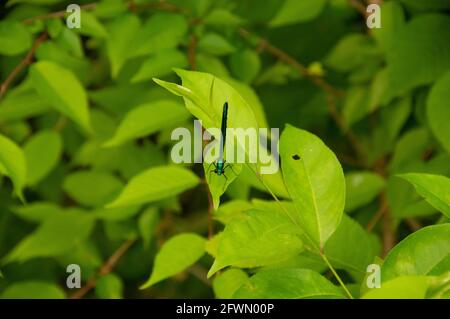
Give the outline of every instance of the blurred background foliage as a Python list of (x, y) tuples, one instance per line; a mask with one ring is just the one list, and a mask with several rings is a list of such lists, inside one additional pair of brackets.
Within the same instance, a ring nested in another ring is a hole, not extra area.
[[(346, 211), (373, 242), (371, 257), (382, 256), (407, 235), (425, 226), (449, 221), (420, 197), (409, 183), (394, 176), (399, 173), (418, 172), (449, 175), (450, 107), (448, 103), (450, 81), (442, 76), (450, 69), (450, 2), (445, 0), (382, 0), (382, 29), (366, 29), (365, 1), (329, 0), (173, 0), (167, 1), (133, 0), (78, 1), (82, 9), (80, 29), (69, 29), (65, 23), (65, 7), (73, 1), (55, 0), (2, 0), (0, 11), (0, 78), (2, 83), (0, 101), (0, 174), (0, 248), (1, 264), (0, 293), (5, 297), (71, 297), (74, 293), (65, 287), (67, 264), (81, 265), (83, 284), (95, 286), (81, 296), (99, 298), (136, 298), (213, 297), (212, 281), (205, 277), (213, 259), (207, 254), (194, 266), (145, 290), (137, 289), (149, 278), (156, 252), (166, 240), (176, 234), (187, 232), (207, 236), (210, 205), (206, 185), (195, 180), (188, 190), (148, 203), (109, 209), (103, 207), (115, 198), (132, 177), (150, 168), (170, 164), (171, 130), (179, 125), (193, 129), (192, 118), (182, 107), (182, 101), (153, 82), (152, 77), (179, 82), (172, 69), (179, 68), (208, 72), (228, 81), (261, 113), (256, 116), (270, 127), (283, 128), (288, 123), (315, 133), (334, 151), (343, 166), (347, 184)], [(270, 199), (270, 195), (247, 179), (239, 178), (228, 190), (215, 217), (220, 222), (251, 199)], [(8, 174), (8, 169), (23, 160), (27, 163), (26, 176)], [(201, 164), (190, 167), (199, 177), (203, 176)], [(353, 278), (343, 267), (342, 274), (351, 284)], [(315, 265), (310, 268), (329, 274), (325, 268)], [(438, 104), (436, 112), (429, 111), (430, 103)], [(234, 270), (233, 278), (246, 275)], [(214, 284), (223, 287), (225, 277)], [(442, 81), (436, 89), (433, 85), (440, 77)], [(25, 157), (16, 154), (18, 146)], [(223, 227), (216, 221), (216, 232)], [(138, 109), (132, 119), (129, 112)], [(443, 119), (448, 123), (433, 125)], [(174, 174), (173, 180), (185, 178)], [(429, 99), (430, 90), (437, 92)]]

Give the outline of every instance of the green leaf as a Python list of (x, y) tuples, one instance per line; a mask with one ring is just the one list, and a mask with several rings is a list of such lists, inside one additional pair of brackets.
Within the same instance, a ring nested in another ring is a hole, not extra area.
[(348, 127), (362, 119), (369, 112), (368, 108), (369, 104), (368, 96), (369, 98), (368, 89), (364, 86), (353, 86), (349, 88), (346, 96), (345, 103), (343, 109), (343, 115), (345, 122)]
[(226, 225), (224, 230), (220, 237), (217, 248), (217, 255), (215, 261), (208, 273), (208, 277), (227, 266), (234, 266), (244, 268), (252, 268), (267, 265), (281, 260), (285, 260), (296, 255), (303, 250), (303, 243), (299, 237), (301, 232), (291, 219), (285, 215), (276, 211), (270, 211), (250, 210), (234, 218)]
[(395, 142), (402, 128), (410, 115), (412, 103), (412, 100), (409, 96), (398, 100), (386, 107), (380, 110), (380, 116), (379, 125), (374, 129), (372, 145), (369, 149), (370, 157), (374, 160), (378, 159), (380, 156), (389, 152), (393, 149)]
[(369, 171), (360, 171), (356, 172), (350, 172), (345, 175), (346, 187), (346, 198), (345, 211), (350, 212), (367, 204), (371, 202), (379, 193), (383, 189), (385, 185), (384, 179), (380, 176), (376, 174)]
[(170, 50), (158, 52), (151, 56), (147, 59), (145, 61), (133, 77), (131, 82), (137, 82), (144, 81), (150, 79), (154, 77), (159, 77), (164, 76), (172, 72), (172, 68), (184, 68), (188, 66), (186, 55), (177, 50), (171, 49)]
[(217, 275), (213, 280), (213, 290), (216, 298), (221, 299), (229, 299), (233, 298), (234, 293), (244, 284), (248, 282), (249, 278), (247, 274), (241, 269), (231, 268)]
[(109, 35), (107, 43), (107, 52), (111, 67), (111, 73), (113, 78), (117, 77), (121, 68), (129, 57), (130, 53), (129, 50), (134, 37), (129, 35), (134, 35), (140, 30), (141, 26), (139, 18), (135, 15), (131, 14), (121, 15), (112, 22), (108, 30)]
[(63, 212), (61, 208), (55, 204), (51, 202), (34, 202), (28, 205), (13, 207), (12, 211), (21, 218), (28, 221), (40, 223), (49, 218), (55, 215)]
[(340, 290), (325, 278), (318, 273), (308, 269), (288, 268), (283, 269), (273, 269), (260, 271), (255, 275), (250, 278), (249, 282), (245, 284), (234, 294), (234, 298), (255, 299), (263, 299), (267, 298), (274, 299), (309, 299), (314, 298), (318, 299), (341, 298), (345, 297)]
[(168, 49), (175, 48), (183, 38), (187, 31), (188, 25), (185, 16), (178, 14), (164, 12), (166, 13), (157, 13), (152, 15), (143, 25), (133, 40), (132, 44), (129, 49), (132, 57), (150, 54)]
[(236, 200), (232, 201), (228, 201), (220, 206), (218, 210), (214, 211), (214, 218), (221, 222), (222, 224), (226, 224), (230, 222), (234, 217), (238, 216), (243, 212), (252, 208), (254, 208), (252, 204), (246, 201), (240, 200)]
[[(223, 106), (226, 101), (229, 106), (227, 127), (232, 128), (239, 128), (246, 131), (249, 128), (258, 130), (258, 123), (252, 108), (236, 89), (226, 82), (210, 74), (199, 72), (181, 70), (177, 69), (176, 72), (182, 79), (182, 85), (179, 85), (155, 79), (154, 81), (174, 94), (183, 97), (188, 111), (201, 121), (204, 128), (208, 130), (212, 128), (219, 129), (221, 125)], [(249, 149), (246, 145), (246, 139), (239, 136), (235, 129), (234, 136), (227, 136), (227, 144), (233, 140), (237, 142), (238, 147), (245, 151), (246, 155), (250, 158), (256, 154), (249, 154)], [(211, 130), (211, 134), (215, 137), (216, 140), (220, 140), (220, 133)], [(234, 162), (230, 159), (228, 159), (229, 164)]]
[(204, 19), (203, 18), (203, 23), (207, 25), (223, 27), (224, 26), (238, 26), (244, 23), (245, 21), (241, 18), (235, 15), (228, 10), (219, 8), (216, 8), (206, 15)]
[(77, 28), (74, 30), (83, 35), (94, 37), (105, 38), (109, 35), (108, 34), (105, 28), (98, 20), (95, 15), (91, 13), (84, 10), (82, 10), (81, 13), (80, 17), (81, 25), (80, 23), (80, 28)]
[(183, 38), (187, 30), (187, 23), (184, 17), (178, 14), (166, 13), (156, 13), (149, 18), (142, 26), (140, 20), (134, 14), (123, 15), (114, 20), (109, 29), (110, 36), (108, 39), (107, 49), (109, 58), (112, 66), (112, 74), (115, 79), (118, 75), (120, 70), (127, 60), (132, 58), (163, 51), (169, 49), (174, 49)]
[(205, 251), (205, 239), (195, 234), (185, 233), (186, 234), (181, 234), (171, 238), (162, 246), (156, 256), (152, 273), (147, 282), (141, 286), (141, 290), (147, 288), (154, 284), (174, 275), (184, 270), (192, 265), (204, 255)]
[(361, 66), (365, 65), (370, 58), (377, 54), (377, 50), (371, 38), (366, 35), (356, 33), (352, 34), (349, 34), (342, 38), (331, 51), (325, 59), (325, 64), (330, 67), (340, 72), (349, 72)]
[(59, 287), (54, 284), (45, 282), (37, 281), (26, 281), (24, 282), (18, 282), (14, 283), (6, 288), (1, 295), (1, 299), (64, 299), (65, 295), (64, 291)]
[(108, 274), (103, 276), (102, 276), (96, 281), (95, 290), (96, 296), (101, 299), (123, 299), (123, 283), (121, 278), (114, 274)]
[(450, 72), (446, 72), (433, 86), (429, 94), (427, 104), (427, 116), (429, 125), (434, 135), (448, 153), (450, 155), (450, 128), (448, 125), (448, 119), (450, 116), (450, 109), (449, 105), (450, 95), (449, 91), (450, 81)]
[(428, 14), (415, 17), (397, 33), (391, 50), (387, 51), (387, 59), (390, 75), (390, 81), (393, 92), (399, 93), (403, 93), (416, 87), (431, 83), (444, 74), (450, 67), (450, 33), (441, 31), (450, 29), (450, 17), (444, 15), (434, 14)]
[(209, 186), (209, 190), (212, 196), (214, 210), (218, 209), (220, 202), (220, 198), (225, 192), (229, 185), (238, 177), (241, 172), (242, 168), (242, 164), (229, 164), (225, 163), (226, 168), (224, 172), (225, 176), (223, 175), (218, 175), (215, 171), (214, 163), (209, 163), (204, 160), (203, 166), (207, 182)]
[(24, 199), (22, 191), (25, 185), (26, 181), (27, 172), (26, 161), (24, 154), (21, 148), (15, 144), (12, 140), (0, 134), (0, 165), (2, 174), (9, 176), (13, 182), (14, 186), (14, 191), (17, 196), (24, 202)]
[(131, 179), (117, 198), (105, 207), (110, 208), (146, 203), (163, 199), (168, 197), (175, 196), (187, 190), (196, 186), (199, 182), (199, 178), (190, 171), (184, 168), (173, 166), (163, 166), (159, 167), (151, 168), (139, 174)]
[[(364, 275), (367, 267), (371, 263), (378, 252), (373, 243), (375, 236), (373, 237), (361, 227), (361, 225), (346, 215), (344, 215), (339, 226), (327, 242), (324, 249), (325, 254), (333, 266), (340, 269), (345, 269), (351, 273), (356, 271), (356, 275)], [(351, 243), (351, 249), (347, 246)]]
[(146, 248), (150, 247), (150, 243), (151, 243), (154, 236), (155, 236), (155, 232), (159, 224), (160, 220), (160, 216), (157, 208), (153, 207), (149, 207), (139, 216), (138, 225), (140, 234), (143, 240), (144, 246)]
[(367, 293), (362, 296), (362, 299), (424, 299), (428, 290), (430, 281), (430, 277), (424, 276), (402, 276), (383, 283), (380, 288), (374, 289), (370, 289)]
[(30, 69), (30, 73), (34, 86), (39, 94), (43, 97), (56, 109), (76, 122), (83, 129), (88, 133), (93, 132), (90, 125), (87, 95), (82, 85), (72, 72), (52, 62), (46, 61), (41, 61), (32, 65)]
[(63, 189), (68, 195), (79, 203), (84, 205), (97, 207), (102, 206), (117, 196), (123, 186), (122, 182), (116, 177), (110, 173), (95, 171), (78, 171), (80, 172), (75, 172), (64, 178)]
[(306, 131), (287, 125), (280, 138), (280, 153), (282, 160), (282, 170), (286, 186), (297, 209), (298, 219), (311, 240), (322, 249), (326, 242), (339, 225), (343, 212), (345, 200), (345, 178), (339, 162), (333, 152), (316, 136)]
[(97, 218), (107, 221), (123, 221), (129, 219), (130, 219), (136, 215), (139, 211), (141, 207), (141, 206), (137, 205), (135, 206), (128, 206), (113, 208), (100, 208), (96, 209), (94, 213)]
[(27, 51), (31, 47), (32, 43), (32, 38), (30, 33), (26, 27), (21, 23), (17, 21), (9, 20), (0, 21), (0, 55), (14, 56), (21, 53)]
[(425, 227), (407, 237), (398, 244), (390, 251), (385, 260), (382, 267), (381, 280), (385, 282), (391, 279), (402, 276), (427, 275), (439, 275), (450, 269), (450, 247), (449, 243), (450, 233), (450, 224), (442, 224)]
[(398, 176), (410, 182), (415, 188), (418, 193), (423, 197), (434, 207), (445, 215), (450, 218), (450, 179), (444, 176), (428, 174), (418, 174), (411, 173), (409, 174), (403, 174)]
[(233, 73), (238, 79), (244, 82), (249, 83), (253, 81), (260, 71), (261, 67), (261, 63), (259, 55), (253, 50), (246, 49), (246, 50), (235, 52), (230, 58), (230, 66)]
[(104, 144), (104, 146), (108, 147), (120, 145), (129, 140), (146, 136), (154, 133), (168, 127), (173, 127), (185, 121), (190, 118), (190, 114), (186, 110), (180, 103), (169, 100), (161, 100), (142, 105), (135, 108), (125, 115), (125, 117), (120, 124), (113, 137)]
[(289, 25), (298, 23), (302, 22), (306, 22), (315, 19), (321, 13), (327, 2), (327, 0), (285, 0), (283, 4), (279, 10), (269, 24), (270, 27), (277, 27)]
[(198, 43), (198, 49), (203, 52), (219, 56), (227, 55), (235, 51), (235, 47), (226, 39), (218, 33), (208, 33), (201, 37)]
[(381, 28), (376, 28), (372, 29), (372, 33), (374, 37), (386, 53), (395, 43), (395, 39), (397, 34), (405, 24), (405, 14), (402, 7), (400, 3), (391, 1), (392, 2), (383, 2), (381, 5)]
[(79, 212), (74, 211), (63, 214), (59, 214), (47, 219), (40, 225), (38, 229), (26, 237), (20, 242), (14, 248), (3, 260), (3, 263), (19, 262), (23, 262), (30, 259), (38, 257), (52, 257), (61, 255), (68, 252), (73, 248), (85, 240), (90, 234), (93, 228), (95, 220), (89, 215)]
[(4, 122), (24, 119), (30, 117), (43, 114), (51, 109), (50, 105), (44, 100), (39, 96), (37, 95), (36, 91), (31, 89), (32, 90), (21, 91), (16, 93), (13, 90), (1, 100), (0, 105), (0, 122), (4, 123)]
[(62, 141), (60, 136), (57, 132), (51, 131), (41, 131), (30, 138), (24, 146), (24, 150), (27, 166), (27, 185), (34, 185), (48, 175), (57, 164), (62, 154)]

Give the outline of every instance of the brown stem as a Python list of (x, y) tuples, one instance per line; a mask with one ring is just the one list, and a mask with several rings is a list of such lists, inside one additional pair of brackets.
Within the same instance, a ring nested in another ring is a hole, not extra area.
[(413, 218), (406, 218), (405, 221), (406, 225), (414, 232), (419, 230), (423, 227), (422, 225), (417, 219)]
[(384, 215), (388, 208), (387, 202), (383, 200), (380, 199), (380, 206), (378, 210), (367, 224), (366, 229), (369, 232), (371, 232), (383, 215)]
[(196, 36), (192, 34), (190, 37), (188, 49), (188, 61), (190, 66), (192, 70), (197, 70), (196, 57), (197, 38)]
[(44, 42), (47, 38), (47, 34), (48, 33), (44, 32), (35, 40), (33, 44), (31, 49), (24, 58), (12, 71), (7, 77), (0, 87), (0, 100), (5, 95), (10, 85), (21, 71), (29, 65), (33, 60), (35, 53), (37, 49), (43, 41)]
[(359, 1), (357, 0), (348, 0), (349, 5), (354, 8), (365, 18), (369, 17), (368, 16), (368, 14), (366, 10), (366, 6)]
[(95, 287), (97, 278), (108, 274), (112, 271), (120, 259), (136, 241), (136, 238), (131, 238), (124, 242), (108, 259), (100, 268), (97, 275), (90, 278), (83, 287), (70, 296), (70, 299), (79, 299), (85, 296), (91, 289)]
[(383, 247), (382, 256), (385, 257), (391, 249), (395, 246), (397, 239), (396, 231), (393, 227), (393, 221), (391, 213), (389, 209), (388, 210), (388, 205), (385, 193), (383, 192), (380, 196), (380, 201), (382, 206), (386, 206), (386, 209), (383, 215), (382, 224), (382, 241)]

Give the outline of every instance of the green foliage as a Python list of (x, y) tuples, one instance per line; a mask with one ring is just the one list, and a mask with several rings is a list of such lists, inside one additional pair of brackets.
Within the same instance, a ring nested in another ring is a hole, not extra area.
[[(65, 287), (68, 264), (80, 264), (82, 284), (96, 283), (83, 297), (111, 299), (132, 298), (450, 298), (450, 128), (450, 32), (449, 4), (447, 0), (384, 0), (381, 5), (381, 28), (368, 30), (365, 17), (345, 0), (303, 0), (151, 1), (105, 0), (82, 3), (81, 28), (67, 28), (66, 0), (9, 0), (0, 8), (0, 298), (70, 298), (75, 291)], [(227, 134), (227, 142), (245, 155), (245, 163), (233, 163), (229, 149), (224, 151), (225, 176), (214, 173), (217, 158), (199, 152), (218, 144), (224, 102), (229, 104), (227, 127), (242, 130)], [(369, 288), (372, 263), (381, 266), (381, 288)], [(248, 129), (262, 129), (255, 139), (256, 150), (238, 135)], [(270, 158), (279, 168), (274, 174), (262, 174)], [(176, 127), (196, 140), (186, 141), (173, 137)], [(173, 155), (180, 155), (194, 161), (180, 163)], [(202, 132), (193, 126), (193, 120), (201, 120)], [(266, 159), (260, 156), (263, 149), (271, 150)], [(269, 146), (277, 146), (279, 134), (279, 155)]]
[(341, 221), (345, 200), (345, 181), (341, 166), (332, 151), (318, 138), (312, 134), (288, 125), (281, 136), (280, 145), (280, 155), (284, 160), (282, 164), (283, 175), (287, 188), (296, 208), (296, 218), (315, 245), (322, 249), (328, 239), (334, 232)]
[(156, 257), (154, 267), (150, 277), (146, 283), (141, 286), (141, 290), (147, 288), (162, 280), (172, 276), (182, 271), (196, 262), (205, 252), (205, 240), (201, 237), (195, 234), (181, 234), (172, 238), (163, 245)]

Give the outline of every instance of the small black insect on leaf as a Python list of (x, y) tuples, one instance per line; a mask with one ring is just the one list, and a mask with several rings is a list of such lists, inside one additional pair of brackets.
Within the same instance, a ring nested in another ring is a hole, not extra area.
[(295, 160), (300, 160), (300, 156), (296, 154), (291, 157)]

